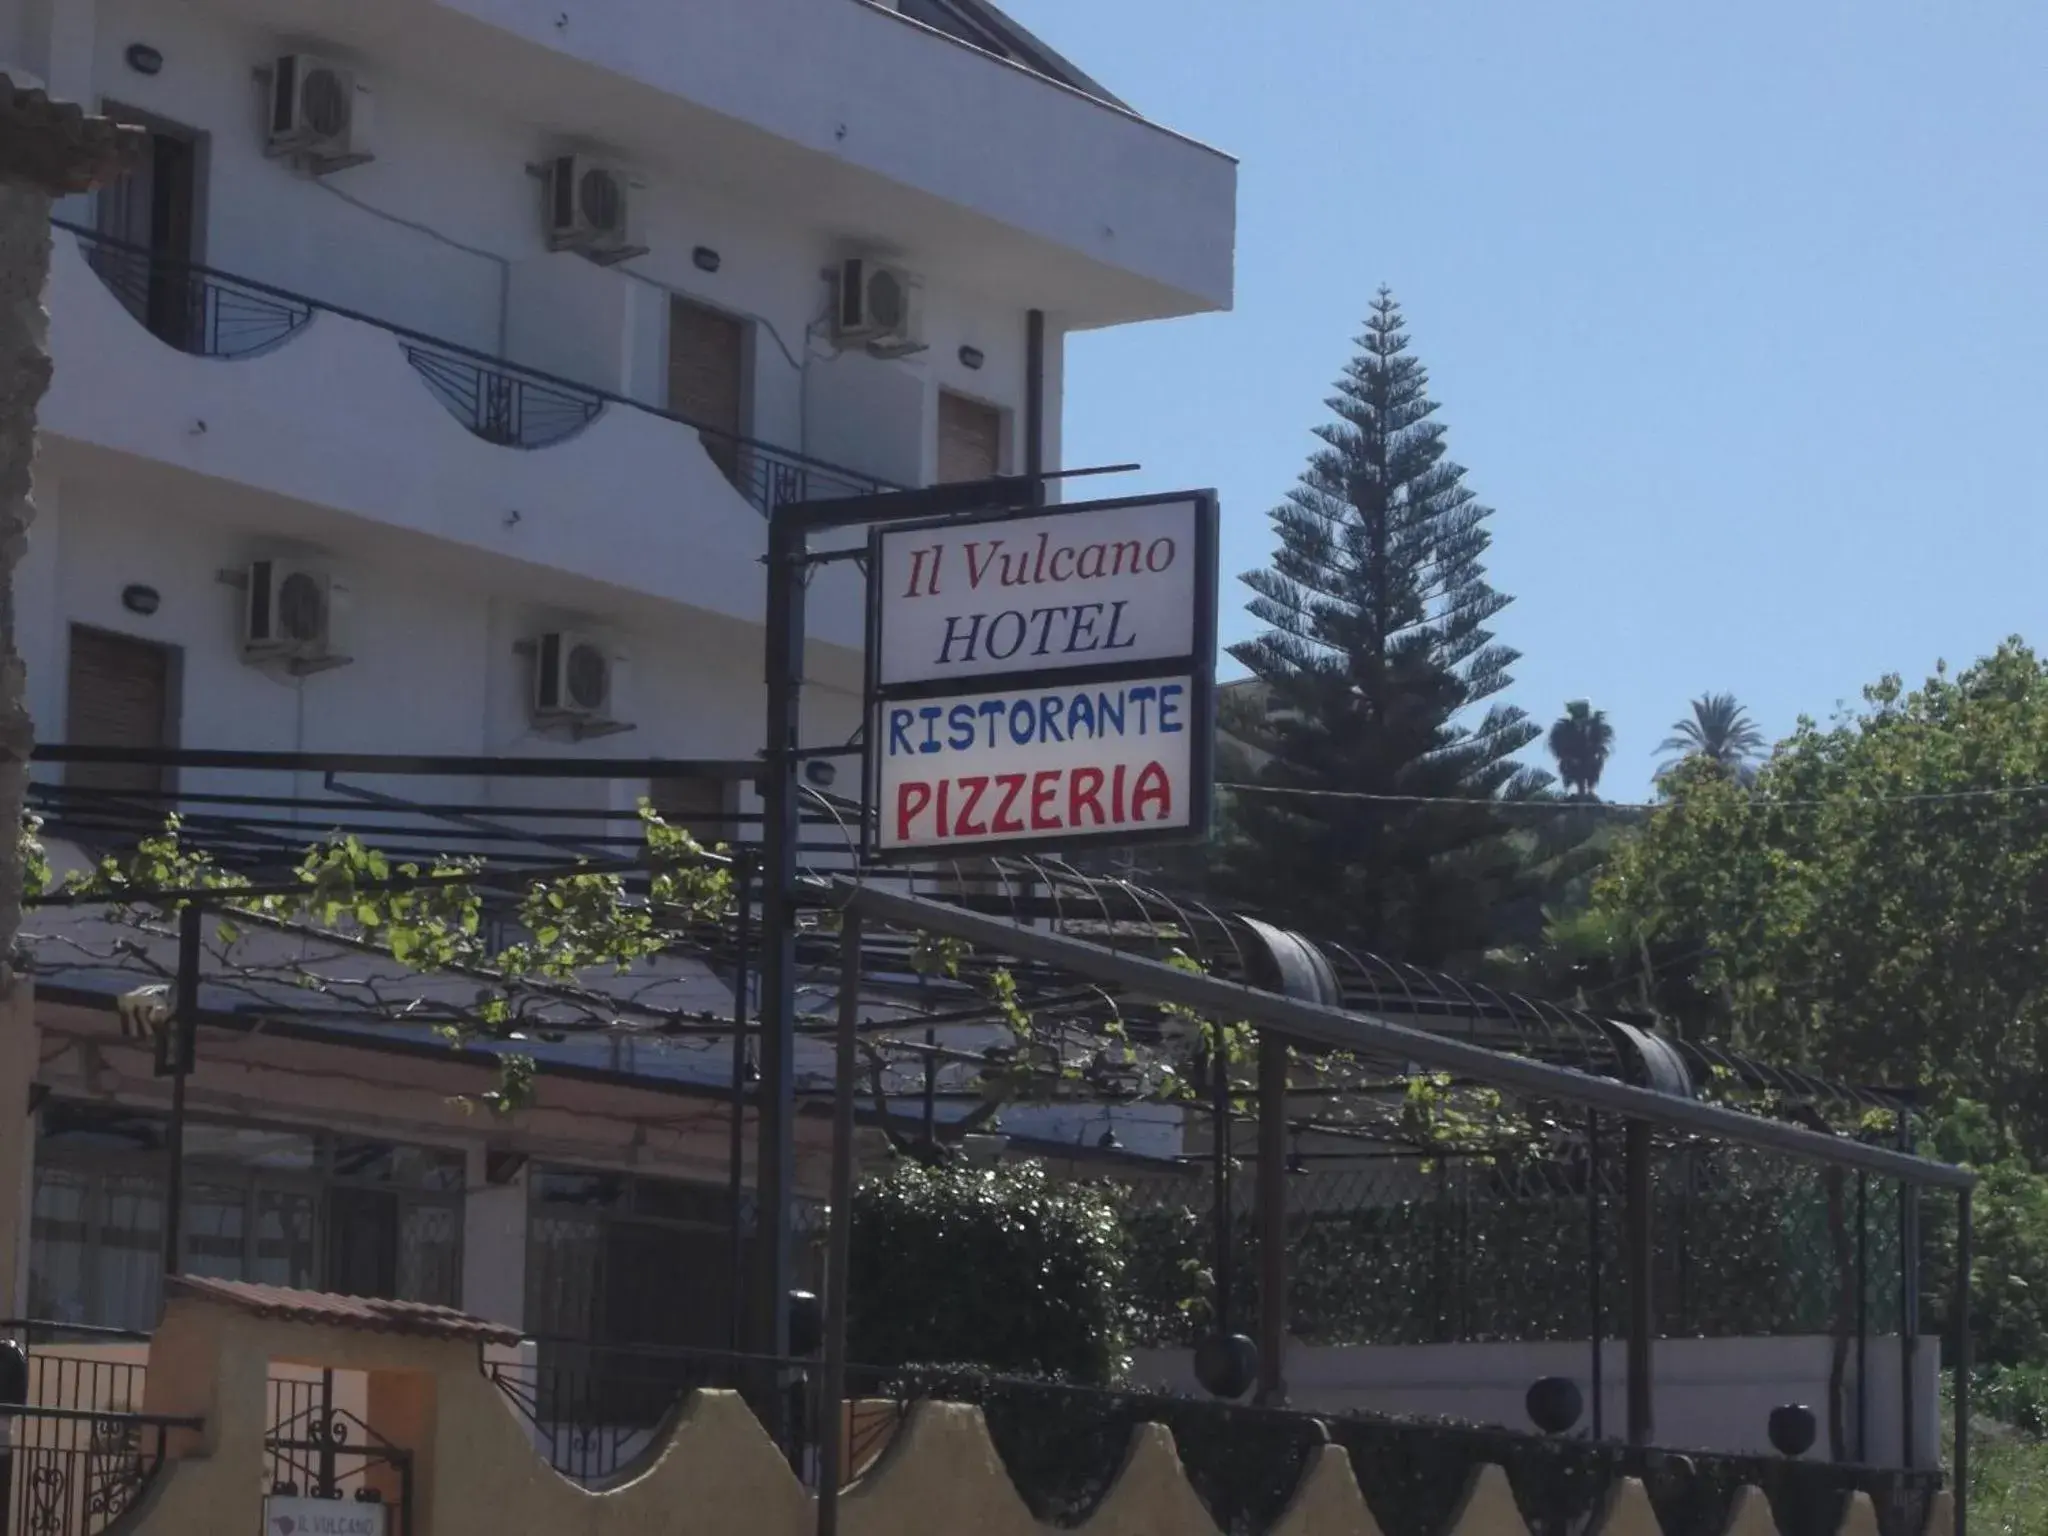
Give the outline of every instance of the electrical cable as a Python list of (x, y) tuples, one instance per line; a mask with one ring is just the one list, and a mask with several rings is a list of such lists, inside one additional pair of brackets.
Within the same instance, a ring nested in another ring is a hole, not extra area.
[[(790, 367), (801, 374), (806, 366), (789, 346), (774, 323), (765, 316), (747, 310), (719, 305), (726, 312), (759, 326), (772, 339)], [(623, 263), (613, 265), (611, 270), (664, 294), (699, 303), (704, 302), (700, 295), (683, 290)]]
[(449, 248), (493, 263), (498, 267), (499, 279), (496, 350), (501, 357), (508, 349), (511, 261), (498, 253), (460, 241), (427, 224), (377, 207), (353, 195), (325, 179), (314, 179), (315, 186), (355, 208), (388, 223), (423, 235)]
[[(1405, 795), (1220, 781), (1215, 788), (1240, 792), (1275, 796), (1408, 805), (1457, 805), (1503, 810), (1534, 810), (1558, 813), (1588, 812), (1643, 814), (1684, 808), (1684, 801), (1634, 802), (1499, 799), (1470, 797)], [(1765, 808), (1821, 808), (1837, 806), (1959, 802), (1991, 798), (2048, 795), (2048, 782), (1980, 789), (1821, 799), (1788, 799), (1752, 794), (1743, 798), (1746, 805)]]
[[(509, 285), (512, 260), (502, 254), (461, 241), (427, 224), (377, 207), (322, 179), (313, 182), (323, 191), (376, 218), (423, 235), (447, 247), (495, 263), (500, 269), (500, 285), (498, 353), (504, 353), (509, 329)], [(805, 366), (787, 342), (774, 322), (765, 316), (747, 310), (722, 306), (735, 316), (755, 324), (768, 334), (791, 368), (802, 374)], [(612, 268), (621, 275), (670, 296), (697, 301), (699, 297), (621, 262)]]

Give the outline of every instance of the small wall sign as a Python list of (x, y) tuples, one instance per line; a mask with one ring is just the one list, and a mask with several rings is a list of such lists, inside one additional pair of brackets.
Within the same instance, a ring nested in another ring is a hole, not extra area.
[(380, 1503), (359, 1502), (351, 1499), (326, 1499), (291, 1496), (269, 1496), (264, 1503), (263, 1536), (387, 1536), (389, 1508)]

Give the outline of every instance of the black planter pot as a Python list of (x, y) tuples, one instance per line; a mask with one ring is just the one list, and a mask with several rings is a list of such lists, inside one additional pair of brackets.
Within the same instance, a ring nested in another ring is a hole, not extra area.
[(1216, 1397), (1230, 1399), (1242, 1397), (1255, 1383), (1258, 1375), (1259, 1353), (1255, 1342), (1243, 1334), (1216, 1335), (1207, 1336), (1196, 1346), (1194, 1360), (1196, 1376), (1202, 1387)]
[(1805, 1405), (1783, 1405), (1771, 1410), (1768, 1421), (1768, 1432), (1771, 1443), (1780, 1453), (1789, 1458), (1798, 1458), (1815, 1444), (1817, 1433), (1816, 1415)]
[(1578, 1421), (1583, 1410), (1583, 1397), (1577, 1384), (1569, 1378), (1553, 1376), (1538, 1379), (1528, 1390), (1524, 1404), (1529, 1417), (1539, 1430), (1548, 1435), (1560, 1435), (1570, 1430)]

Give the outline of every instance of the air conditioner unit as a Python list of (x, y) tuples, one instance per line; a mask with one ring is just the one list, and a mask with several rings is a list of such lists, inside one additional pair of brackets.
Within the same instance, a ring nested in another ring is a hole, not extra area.
[(836, 342), (863, 344), (878, 355), (900, 356), (921, 350), (921, 281), (903, 269), (860, 257), (843, 260), (837, 270), (833, 333)]
[(589, 636), (567, 631), (540, 634), (535, 643), (532, 712), (536, 721), (545, 724), (585, 724), (610, 722), (613, 709), (614, 666), (609, 650)]
[(267, 152), (274, 157), (291, 157), (316, 176), (366, 162), (373, 157), (365, 145), (370, 94), (351, 69), (310, 54), (298, 53), (278, 57), (271, 70)]
[(310, 566), (264, 558), (253, 562), (247, 567), (241, 643), (245, 659), (253, 661), (283, 660), (302, 670), (337, 664), (346, 659), (333, 655), (334, 614), (339, 588), (327, 574)]
[(647, 247), (632, 241), (631, 182), (624, 170), (584, 155), (570, 154), (556, 157), (544, 166), (546, 239), (550, 251), (574, 251), (604, 266), (645, 254)]

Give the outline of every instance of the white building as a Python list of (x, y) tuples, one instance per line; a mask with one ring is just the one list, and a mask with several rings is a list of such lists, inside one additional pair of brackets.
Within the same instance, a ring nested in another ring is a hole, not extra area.
[[(1077, 331), (1228, 308), (1233, 276), (1235, 165), (1122, 104), (983, 0), (550, 0), (12, 0), (0, 13), (0, 68), (151, 130), (148, 166), (122, 185), (60, 206), (50, 293), (55, 380), (43, 407), (35, 531), (16, 593), (17, 628), (40, 738), (74, 744), (459, 756), (750, 758), (760, 747), (766, 502), (1057, 466), (1065, 337)], [(533, 1117), (510, 1129), (451, 1111), (446, 1095), (488, 1068), (445, 1056), (412, 1067), (333, 1041), (250, 1035), (225, 1022), (207, 1032), (192, 1095), (215, 1201), (194, 1264), (284, 1282), (403, 1288), (533, 1326), (532, 1277), (575, 1304), (563, 1264), (604, 1289), (601, 1229), (642, 1224), (619, 1252), (725, 1251), (719, 1225), (659, 1180), (723, 1176), (725, 1110), (671, 1071), (637, 1088), (632, 1057), (550, 1076)], [(167, 1090), (101, 1007), (45, 989), (36, 1077), (47, 1146), (33, 1176), (35, 1243), (15, 1243), (14, 1313), (61, 1303), (77, 1320), (136, 1323), (149, 1311), (155, 1121)], [(856, 725), (863, 619), (853, 570), (823, 569), (811, 589), (805, 740), (842, 742)], [(478, 779), (377, 787), (423, 799), (630, 808), (646, 784)], [(43, 777), (136, 791), (229, 792), (225, 776), (74, 766)], [(317, 794), (305, 776), (240, 774), (231, 793)], [(680, 806), (736, 808), (712, 783)]]

